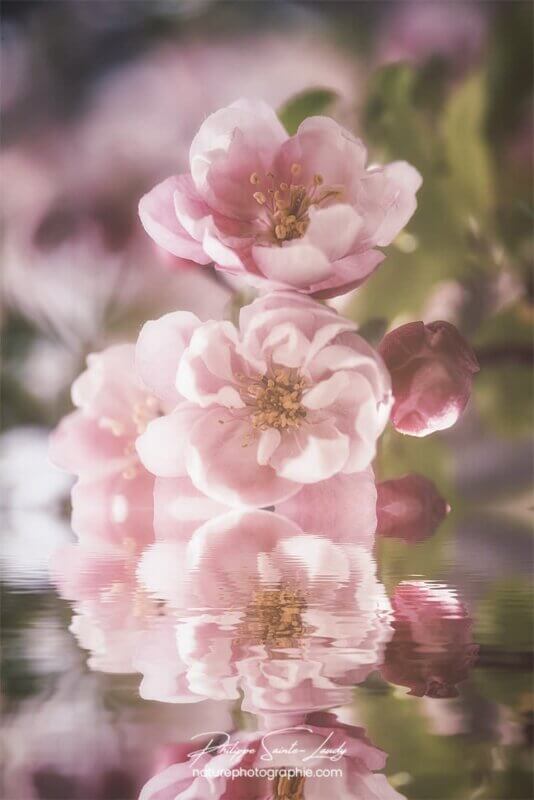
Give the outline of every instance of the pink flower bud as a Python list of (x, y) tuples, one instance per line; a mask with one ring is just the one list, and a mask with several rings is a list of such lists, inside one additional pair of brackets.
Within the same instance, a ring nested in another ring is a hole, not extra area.
[(422, 437), (439, 430), (446, 429), (454, 425), (467, 405), (471, 391), (473, 374), (480, 370), (474, 351), (453, 325), (444, 321), (437, 321), (427, 325), (420, 321), (404, 325), (394, 330), (385, 337), (380, 346), (380, 352), (391, 374), (395, 401), (391, 416), (395, 429), (401, 433)]
[(418, 474), (412, 473), (400, 478), (382, 482), (377, 485), (377, 534), (387, 537), (400, 538), (413, 543), (425, 540), (431, 536), (450, 510), (448, 505), (438, 492), (432, 481)]

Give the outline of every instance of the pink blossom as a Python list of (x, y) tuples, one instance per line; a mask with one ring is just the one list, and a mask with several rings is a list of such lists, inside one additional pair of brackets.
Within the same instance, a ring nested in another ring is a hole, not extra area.
[(51, 436), (50, 456), (54, 464), (79, 476), (72, 493), (73, 512), (72, 525), (80, 540), (88, 544), (130, 541), (135, 549), (153, 539), (153, 478), (141, 465), (135, 449), (135, 440), (147, 423), (159, 413), (160, 401), (150, 394), (137, 378), (134, 369), (134, 345), (118, 345), (88, 357), (88, 368), (72, 385), (72, 399), (78, 410), (64, 418)]
[[(402, 796), (391, 787), (384, 775), (375, 773), (384, 768), (387, 756), (367, 739), (363, 729), (339, 723), (335, 715), (323, 713), (311, 713), (302, 725), (263, 729), (254, 733), (239, 732), (229, 735), (223, 733), (219, 741), (213, 739), (207, 744), (190, 742), (188, 761), (181, 752), (179, 761), (153, 777), (143, 788), (139, 800), (179, 800), (183, 798), (212, 798), (216, 800), (240, 800), (253, 797), (262, 800), (277, 798), (331, 797), (342, 800), (402, 800)], [(335, 763), (329, 762), (325, 756), (320, 761), (309, 761), (323, 747), (340, 754)], [(325, 767), (329, 764), (337, 768), (335, 774), (325, 778), (317, 774), (307, 775), (306, 770), (314, 772), (313, 765)], [(241, 768), (253, 773), (226, 778), (226, 771)]]
[(472, 621), (467, 609), (453, 590), (446, 586), (426, 581), (403, 582), (397, 586), (392, 601), (394, 612), (394, 636), (387, 646), (385, 664), (382, 668), (382, 676), (393, 683), (409, 687), (411, 695), (439, 698), (450, 698), (458, 695), (456, 684), (466, 679), (476, 659), (478, 648), (472, 641)]
[(390, 332), (381, 342), (379, 350), (391, 374), (394, 398), (391, 419), (396, 431), (414, 436), (422, 437), (454, 425), (467, 405), (471, 392), (473, 376), (479, 369), (476, 357), (471, 347), (452, 324), (444, 321), (438, 321), (426, 325), (422, 322), (409, 323)]
[(381, 63), (406, 61), (417, 64), (423, 64), (433, 58), (440, 58), (449, 62), (456, 72), (464, 72), (480, 59), (487, 35), (487, 21), (480, 7), (471, 2), (456, 2), (452, 4), (425, 0), (425, 2), (407, 2), (396, 4), (386, 18), (386, 22), (378, 36), (378, 56)]
[(431, 481), (423, 476), (411, 473), (400, 478), (385, 481), (377, 484), (377, 535), (388, 537), (400, 538), (413, 543), (429, 538), (446, 516), (450, 509)]
[(376, 580), (376, 566), (368, 547), (340, 542), (302, 530), (294, 523), (276, 513), (261, 511), (234, 511), (205, 522), (187, 541), (177, 538), (159, 541), (147, 549), (139, 562), (138, 577), (150, 595), (172, 610), (176, 619), (176, 638), (179, 655), (186, 667), (188, 688), (198, 695), (218, 699), (238, 699), (240, 689), (244, 694), (243, 708), (266, 719), (289, 721), (301, 720), (307, 711), (349, 702), (349, 686), (362, 681), (381, 662), (384, 645), (389, 635), (389, 604), (382, 585)]
[(202, 323), (180, 311), (144, 325), (135, 351), (139, 373), (149, 389), (166, 404), (176, 403), (173, 411), (151, 421), (137, 441), (138, 453), (146, 468), (159, 477), (180, 477), (188, 475), (197, 489), (217, 501), (228, 505), (269, 506), (295, 495), (302, 487), (342, 474), (349, 475), (366, 469), (375, 455), (376, 441), (388, 419), (390, 400), (389, 376), (379, 356), (355, 331), (354, 324), (308, 298), (290, 293), (275, 293), (263, 297), (241, 310), (239, 330), (228, 321)]
[(363, 143), (328, 117), (311, 117), (302, 122), (295, 136), (289, 138), (273, 110), (262, 101), (240, 100), (208, 116), (193, 139), (190, 151), (190, 173), (169, 177), (141, 199), (138, 211), (147, 233), (163, 248), (179, 257), (203, 264), (214, 262), (216, 268), (233, 275), (243, 276), (255, 285), (291, 289), (324, 297), (339, 295), (361, 284), (383, 260), (383, 254), (376, 248), (388, 245), (416, 211), (415, 195), (422, 181), (418, 172), (406, 162), (395, 162), (383, 167), (366, 167), (367, 153)]

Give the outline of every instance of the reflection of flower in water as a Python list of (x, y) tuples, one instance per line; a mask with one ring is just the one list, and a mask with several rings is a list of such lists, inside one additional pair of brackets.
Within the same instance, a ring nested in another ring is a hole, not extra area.
[[(143, 787), (139, 800), (179, 800), (183, 798), (212, 798), (216, 800), (242, 800), (252, 798), (275, 800), (305, 800), (315, 798), (331, 797), (337, 800), (402, 800), (402, 796), (390, 786), (385, 776), (376, 772), (384, 768), (387, 756), (367, 739), (363, 729), (340, 723), (334, 714), (314, 713), (307, 716), (302, 725), (285, 729), (270, 727), (255, 733), (239, 733), (217, 737), (202, 743), (193, 742), (177, 751), (177, 761), (155, 776)], [(231, 777), (225, 773), (233, 769), (241, 772)], [(328, 776), (321, 775), (321, 770), (328, 770)]]
[(409, 687), (411, 695), (439, 698), (450, 698), (458, 695), (456, 684), (466, 679), (476, 660), (478, 648), (473, 642), (471, 633), (472, 621), (466, 608), (453, 590), (444, 585), (426, 581), (402, 582), (396, 589), (392, 601), (394, 613), (394, 634), (386, 649), (385, 663), (382, 669), (383, 677), (393, 683)]
[(132, 740), (133, 727), (124, 719), (119, 719), (103, 707), (97, 681), (92, 677), (84, 676), (75, 681), (70, 674), (62, 679), (53, 695), (41, 696), (23, 703), (18, 712), (5, 715), (1, 740), (5, 756), (4, 785), (5, 797), (29, 800), (49, 800), (53, 798), (90, 798), (94, 800), (108, 800), (133, 796), (147, 772), (147, 765), (138, 741), (134, 744)]
[(3, 710), (0, 746), (4, 757), (2, 767), (2, 797), (27, 800), (131, 800), (138, 795), (142, 785), (154, 771), (154, 751), (168, 745), (174, 738), (190, 737), (207, 730), (225, 729), (232, 724), (226, 705), (205, 702), (192, 713), (191, 706), (169, 708), (147, 704), (129, 704), (120, 708), (103, 693), (109, 685), (97, 675), (81, 672), (71, 663), (68, 672), (55, 683), (48, 678), (47, 689), (43, 693), (10, 705)]
[[(362, 680), (380, 663), (383, 646), (389, 635), (388, 613), (389, 605), (383, 587), (375, 578), (376, 567), (368, 549), (307, 533), (285, 518), (268, 511), (232, 512), (209, 521), (195, 531), (189, 542), (161, 541), (150, 547), (140, 559), (139, 576), (150, 592), (172, 608), (177, 620), (177, 643), (191, 690), (203, 696), (237, 699), (240, 688), (244, 693), (243, 708), (267, 717), (278, 713), (291, 720), (301, 718), (306, 711), (344, 703), (349, 696), (347, 687)], [(177, 586), (168, 563), (179, 564), (183, 580)]]

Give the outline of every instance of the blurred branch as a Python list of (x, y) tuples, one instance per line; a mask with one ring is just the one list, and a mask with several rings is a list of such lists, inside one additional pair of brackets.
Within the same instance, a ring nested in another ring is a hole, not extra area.
[(531, 366), (534, 362), (534, 345), (526, 343), (524, 344), (513, 344), (493, 345), (477, 348), (476, 353), (481, 368), (499, 366), (505, 364), (515, 364)]

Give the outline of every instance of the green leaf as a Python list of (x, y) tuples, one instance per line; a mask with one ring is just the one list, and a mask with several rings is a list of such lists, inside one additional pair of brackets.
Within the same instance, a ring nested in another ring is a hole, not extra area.
[(443, 120), (443, 135), (448, 175), (448, 187), (461, 220), (471, 216), (480, 221), (486, 220), (494, 207), (494, 193), (491, 158), (485, 137), (484, 126), (486, 115), (486, 82), (482, 74), (477, 74), (462, 84), (452, 95), (445, 109)]
[(324, 88), (314, 88), (298, 94), (284, 104), (278, 113), (280, 120), (285, 127), (289, 135), (294, 135), (303, 120), (311, 116), (325, 114), (329, 108), (334, 103), (338, 96), (334, 91)]

